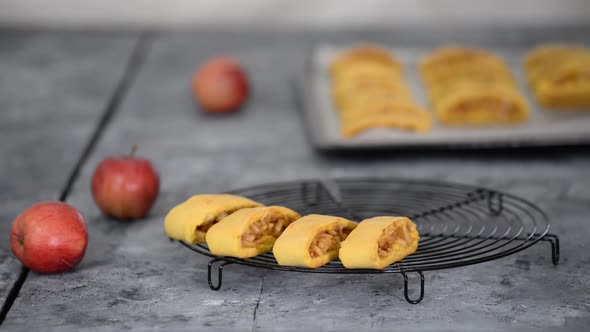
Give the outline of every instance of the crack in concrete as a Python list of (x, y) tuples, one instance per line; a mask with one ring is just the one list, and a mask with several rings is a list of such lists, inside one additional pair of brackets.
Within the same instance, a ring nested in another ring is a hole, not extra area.
[[(78, 178), (82, 168), (90, 156), (112, 118), (138, 75), (143, 64), (149, 52), (149, 48), (154, 38), (152, 32), (142, 32), (137, 39), (137, 42), (132, 51), (122, 76), (113, 93), (109, 99), (104, 110), (85, 147), (73, 168), (70, 172), (65, 184), (60, 192), (58, 200), (65, 203), (75, 183)], [(29, 274), (29, 269), (23, 265), (19, 276), (10, 291), (0, 310), (0, 326), (4, 323), (5, 319), (17, 298)], [(67, 261), (63, 262), (70, 265)]]
[(256, 303), (253, 313), (253, 315), (252, 326), (251, 331), (254, 331), (256, 328), (256, 321), (257, 311), (259, 307), (261, 296), (263, 291), (264, 275), (261, 278), (260, 285), (260, 289), (258, 297)]

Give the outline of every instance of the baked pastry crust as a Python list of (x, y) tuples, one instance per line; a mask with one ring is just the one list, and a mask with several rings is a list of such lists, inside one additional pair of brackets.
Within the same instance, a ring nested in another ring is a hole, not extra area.
[(422, 69), (429, 71), (430, 70), (435, 70), (447, 67), (461, 66), (470, 63), (476, 62), (503, 63), (502, 59), (495, 55), (495, 54), (480, 48), (468, 47), (457, 45), (450, 45), (448, 46), (440, 47), (423, 58), (420, 65)]
[(432, 121), (430, 113), (418, 106), (414, 100), (411, 92), (403, 78), (402, 67), (400, 63), (387, 49), (377, 46), (359, 46), (346, 51), (334, 60), (330, 67), (331, 87), (332, 99), (341, 121), (341, 135), (346, 138), (350, 138), (365, 131), (375, 128), (389, 128), (420, 132), (431, 131)]
[(262, 206), (262, 204), (240, 196), (225, 194), (203, 194), (194, 196), (170, 210), (165, 219), (165, 230), (168, 236), (173, 239), (185, 241), (189, 243), (202, 243), (206, 240), (205, 235), (211, 226), (228, 215), (241, 209), (246, 208)]
[(367, 269), (382, 269), (393, 263), (401, 260), (416, 251), (418, 247), (419, 235), (416, 229), (416, 225), (407, 217), (382, 216), (368, 219), (361, 222), (341, 244), (339, 253), (339, 257), (343, 264), (346, 268)]
[(364, 105), (356, 108), (350, 108), (341, 114), (341, 132), (344, 137), (352, 137), (357, 134), (364, 131), (375, 128), (390, 128), (392, 127), (404, 130), (419, 132), (426, 132), (430, 131), (432, 126), (430, 113), (412, 103), (407, 102), (393, 101), (385, 99), (376, 99)]
[(479, 126), (522, 123), (527, 121), (529, 114), (528, 106), (525, 99), (519, 91), (513, 75), (501, 58), (492, 53), (481, 49), (456, 46), (439, 48), (423, 59), (420, 65), (420, 73), (427, 88), (431, 103), (440, 122), (446, 125), (474, 125)]
[(476, 125), (481, 126), (503, 124), (516, 124), (524, 122), (528, 119), (528, 114), (529, 110), (523, 96), (513, 89), (502, 85), (479, 85), (466, 83), (442, 97), (435, 99), (434, 104), (439, 121), (444, 124), (451, 125)]
[(326, 264), (337, 258), (341, 240), (345, 238), (358, 224), (343, 218), (332, 216), (311, 214), (304, 217), (290, 224), (280, 237), (276, 241), (273, 249), (273, 253), (278, 263), (285, 266), (296, 266), (312, 268), (316, 268)]
[(390, 54), (389, 50), (379, 45), (365, 44), (367, 45), (359, 45), (351, 48), (341, 54), (335, 59), (332, 62), (329, 67), (331, 75), (337, 75), (342, 71), (349, 67), (357, 65), (360, 63), (375, 63), (388, 68), (398, 71), (401, 67), (400, 62)]
[(301, 216), (294, 211), (285, 207), (275, 206), (264, 207), (244, 208), (233, 213), (222, 219), (208, 230), (206, 237), (207, 244), (212, 254), (220, 256), (229, 256), (241, 258), (246, 258), (253, 257), (271, 250), (277, 238), (281, 235), (285, 228), (295, 220), (299, 219)]
[(539, 103), (548, 108), (588, 108), (590, 104), (590, 49), (577, 45), (562, 45), (553, 44), (538, 47), (527, 54), (524, 61), (525, 68), (528, 82)]

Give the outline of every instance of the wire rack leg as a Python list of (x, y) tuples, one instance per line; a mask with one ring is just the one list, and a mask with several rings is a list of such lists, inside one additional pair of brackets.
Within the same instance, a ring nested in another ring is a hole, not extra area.
[(408, 283), (409, 283), (407, 274), (403, 271), (401, 271), (401, 273), (404, 279), (404, 296), (407, 302), (412, 304), (416, 304), (421, 302), (423, 300), (424, 296), (424, 288), (425, 280), (424, 276), (422, 272), (418, 270), (419, 271), (415, 271), (420, 275), (421, 280), (420, 281), (420, 294), (418, 298), (414, 300), (410, 299), (409, 294), (409, 290)]
[(500, 193), (490, 192), (487, 200), (488, 208), (491, 214), (495, 216), (499, 216), (502, 213), (503, 209), (503, 194)]
[(552, 251), (552, 263), (555, 265), (559, 265), (560, 253), (559, 239), (557, 235), (553, 234), (546, 234), (541, 240), (550, 242)]
[[(223, 269), (223, 267), (232, 263), (224, 260), (221, 258), (213, 258), (208, 264), (208, 284), (210, 288), (211, 289), (216, 291), (220, 289), (222, 285), (223, 281), (222, 275)], [(218, 267), (218, 272), (217, 285), (214, 285), (212, 281), (212, 271), (213, 265), (217, 262), (221, 262)]]

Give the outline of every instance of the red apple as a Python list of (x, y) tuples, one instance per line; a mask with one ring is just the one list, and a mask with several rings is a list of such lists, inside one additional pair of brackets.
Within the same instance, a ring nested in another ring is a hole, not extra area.
[(156, 199), (159, 191), (159, 178), (158, 174), (150, 161), (142, 158), (136, 158), (133, 151), (131, 155), (127, 156), (112, 156), (105, 159), (98, 165), (94, 172), (91, 184), (93, 197), (97, 205), (105, 215), (119, 219), (136, 219), (145, 217), (149, 211)]
[(41, 202), (32, 206), (20, 214), (13, 222), (11, 229), (11, 248), (14, 254), (25, 266), (34, 271), (42, 273), (53, 273), (67, 271), (78, 265), (84, 257), (88, 239), (87, 228), (83, 217), (73, 206), (60, 202)]
[(205, 111), (211, 113), (223, 113), (233, 111), (237, 109), (243, 104), (247, 97), (249, 88), (246, 74), (237, 61), (233, 59), (225, 57), (220, 57), (209, 60), (201, 67), (193, 78), (192, 87), (193, 92), (198, 102)]

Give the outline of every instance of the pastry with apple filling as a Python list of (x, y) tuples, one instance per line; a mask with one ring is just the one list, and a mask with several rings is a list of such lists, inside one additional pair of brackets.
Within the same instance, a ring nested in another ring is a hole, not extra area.
[(207, 244), (212, 254), (220, 256), (229, 256), (241, 258), (248, 258), (253, 257), (271, 250), (276, 240), (291, 223), (300, 218), (300, 215), (288, 208), (276, 206), (263, 207), (245, 208), (235, 212), (219, 221), (210, 228), (206, 235)]
[(382, 47), (362, 45), (347, 50), (334, 59), (330, 66), (331, 94), (335, 110), (340, 118), (341, 124), (341, 133), (343, 137), (349, 138), (374, 128), (397, 129), (420, 132), (428, 132), (431, 128), (431, 117), (429, 112), (421, 108), (414, 100), (409, 88), (404, 80), (401, 63), (392, 55), (390, 51)]
[(590, 49), (580, 45), (547, 45), (536, 48), (526, 56), (524, 63), (528, 81), (539, 103), (547, 108), (583, 108), (590, 109)]
[(473, 125), (478, 126), (526, 123), (529, 112), (525, 99), (518, 89), (513, 76), (508, 67), (501, 58), (492, 53), (481, 49), (457, 46), (448, 46), (436, 50), (423, 59), (420, 65), (420, 73), (427, 88), (430, 99), (439, 120), (444, 125)]
[(382, 269), (393, 263), (401, 260), (416, 251), (418, 246), (419, 236), (415, 224), (409, 219), (405, 217), (382, 216), (364, 220), (357, 226), (341, 244), (339, 253), (339, 257), (343, 264), (346, 268), (367, 269)]
[(292, 223), (276, 241), (273, 249), (273, 253), (277, 261), (280, 265), (305, 267), (312, 268), (317, 268), (324, 265), (337, 258), (340, 247), (340, 243), (347, 238), (348, 234), (356, 227), (356, 223), (343, 218), (332, 216), (311, 214), (304, 217)]
[(170, 238), (195, 244), (206, 242), (206, 232), (216, 223), (227, 216), (241, 209), (262, 206), (262, 204), (240, 196), (225, 194), (201, 194), (192, 197), (172, 209), (165, 218), (165, 231)]

